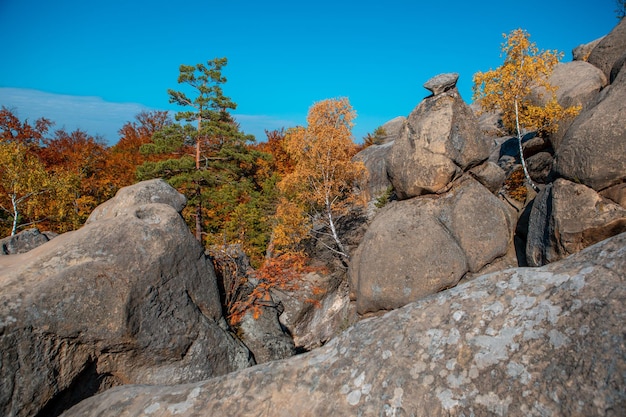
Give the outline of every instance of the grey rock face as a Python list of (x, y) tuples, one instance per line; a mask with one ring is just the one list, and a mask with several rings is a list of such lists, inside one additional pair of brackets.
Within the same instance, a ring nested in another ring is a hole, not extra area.
[(503, 203), (475, 180), (465, 177), (456, 187), (439, 198), (424, 197), (392, 203), (378, 214), (365, 234), (362, 242), (352, 259), (350, 272), (351, 288), (356, 300), (357, 310), (360, 314), (397, 308), (431, 294), (456, 285), (466, 272), (476, 272), (495, 259), (506, 254), (511, 239), (513, 224), (509, 211)]
[(554, 69), (549, 79), (551, 85), (558, 87), (556, 94), (558, 102), (565, 107), (580, 105), (585, 108), (594, 103), (596, 97), (600, 90), (608, 84), (608, 80), (602, 71), (587, 62), (579, 61), (573, 61), (566, 63), (559, 63)]
[(619, 23), (615, 26), (611, 32), (603, 38), (592, 50), (588, 58), (588, 62), (601, 69), (604, 73), (611, 84), (617, 73), (623, 64), (623, 60), (626, 53), (626, 19), (621, 19)]
[(386, 159), (388, 174), (399, 198), (404, 199), (428, 193), (436, 193), (443, 190), (452, 180), (467, 169), (480, 163), (488, 158), (490, 149), (481, 132), (475, 115), (456, 92), (456, 88), (444, 93), (424, 99), (410, 114), (399, 138), (395, 140), (393, 146)]
[(459, 73), (444, 73), (431, 78), (422, 86), (433, 93), (433, 95), (437, 95), (447, 91), (455, 87), (459, 77)]
[(95, 208), (87, 220), (86, 224), (126, 214), (134, 210), (136, 206), (141, 205), (159, 203), (169, 205), (177, 212), (181, 212), (186, 205), (186, 198), (160, 178), (142, 182), (140, 184), (122, 188), (116, 194), (115, 198), (111, 199)]
[(182, 417), (217, 416), (433, 416), (578, 416), (625, 415), (626, 353), (622, 336), (626, 317), (626, 234), (622, 234), (557, 263), (537, 269), (529, 268), (511, 269), (488, 275), (376, 318), (363, 320), (324, 346), (310, 353), (240, 371), (226, 376), (177, 387), (149, 386), (128, 386), (116, 388), (82, 402), (67, 412), (64, 417), (164, 416), (176, 414)]
[[(215, 274), (200, 245), (191, 234), (179, 213), (185, 198), (163, 182), (151, 181), (120, 190), (121, 201), (114, 199), (104, 204), (113, 210), (99, 209), (88, 224), (77, 231), (66, 233), (24, 254), (0, 256), (0, 416), (56, 415), (66, 407), (87, 396), (116, 385), (131, 383), (181, 383), (201, 380), (249, 366), (249, 351), (222, 328), (223, 321)], [(126, 196), (146, 196), (149, 202), (155, 186), (170, 197), (145, 204), (146, 199)]]
[(584, 44), (578, 46), (572, 50), (572, 59), (575, 61), (582, 61), (586, 62), (588, 58), (592, 51), (599, 42), (602, 41), (603, 37), (598, 39), (597, 39), (588, 43)]
[(360, 152), (354, 156), (354, 160), (362, 162), (367, 170), (368, 176), (364, 188), (365, 196), (368, 201), (376, 198), (385, 193), (388, 188), (392, 186), (387, 174), (387, 168), (386, 157), (393, 145), (393, 142), (388, 142), (383, 144), (370, 146)]
[(38, 229), (34, 228), (32, 229), (25, 230), (15, 235), (0, 239), (0, 255), (13, 255), (27, 252), (47, 242), (58, 235), (52, 232), (47, 232), (41, 233)]
[(526, 250), (527, 263), (531, 266), (539, 266), (562, 259), (591, 245), (607, 238), (626, 231), (626, 210), (617, 204), (601, 196), (593, 190), (583, 185), (573, 183), (563, 179), (557, 179), (554, 183), (549, 185), (537, 195), (532, 208), (530, 216)]
[(383, 143), (393, 142), (400, 134), (402, 130), (405, 120), (406, 122), (406, 117), (402, 116), (398, 116), (382, 125), (382, 127), (385, 131), (386, 135), (385, 140), (384, 138)]
[(626, 181), (626, 127), (626, 70), (623, 69), (613, 83), (604, 90), (602, 100), (596, 105), (583, 111), (568, 129), (562, 141), (555, 150), (555, 170), (560, 176), (575, 182), (580, 182), (598, 191)]

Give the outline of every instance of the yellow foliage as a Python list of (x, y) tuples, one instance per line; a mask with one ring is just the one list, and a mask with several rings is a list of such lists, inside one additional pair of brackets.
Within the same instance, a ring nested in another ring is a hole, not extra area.
[(307, 236), (310, 228), (310, 221), (305, 209), (299, 204), (282, 197), (276, 209), (276, 215), (275, 213), (276, 224), (273, 231), (273, 244), (279, 248), (295, 248), (297, 244)]
[[(516, 29), (508, 35), (503, 35), (506, 41), (502, 46), (502, 51), (505, 56), (504, 63), (499, 68), (485, 72), (479, 72), (474, 75), (474, 99), (480, 103), (484, 111), (501, 111), (504, 126), (511, 132), (519, 134), (517, 122), (522, 129), (536, 130), (539, 135), (553, 132), (557, 129), (559, 121), (565, 118), (574, 116), (580, 111), (580, 107), (563, 108), (556, 100), (556, 87), (549, 84), (548, 79), (556, 65), (564, 54), (555, 50), (539, 51), (535, 44), (530, 42), (528, 33), (521, 29)], [(548, 95), (545, 105), (541, 106), (534, 103), (532, 99), (533, 94)]]
[(343, 253), (341, 246), (334, 228), (334, 219), (346, 212), (351, 205), (360, 202), (354, 186), (365, 177), (366, 171), (363, 163), (351, 161), (358, 149), (353, 140), (351, 131), (356, 114), (346, 98), (326, 100), (316, 103), (310, 108), (307, 118), (307, 126), (290, 129), (285, 137), (284, 148), (294, 163), (293, 171), (284, 176), (278, 186), (285, 197), (278, 209), (293, 216), (292, 223), (283, 223), (289, 225), (291, 237), (287, 237), (287, 231), (281, 231), (281, 221), (278, 228), (283, 243), (293, 244), (305, 229), (310, 230), (309, 215), (316, 215), (330, 227), (332, 235)]

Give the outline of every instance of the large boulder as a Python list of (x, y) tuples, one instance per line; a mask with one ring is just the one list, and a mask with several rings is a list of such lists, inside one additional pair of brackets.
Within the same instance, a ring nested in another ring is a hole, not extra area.
[(603, 91), (603, 99), (596, 105), (583, 111), (568, 129), (562, 141), (556, 149), (555, 156), (555, 170), (560, 176), (575, 182), (580, 182), (598, 191), (626, 181), (626, 123), (626, 64), (613, 83)]
[(553, 86), (557, 86), (556, 96), (559, 103), (564, 107), (581, 105), (584, 109), (594, 102), (601, 89), (605, 87), (608, 83), (607, 78), (601, 70), (587, 62), (579, 61), (557, 64), (549, 78), (549, 83)]
[(214, 271), (178, 211), (184, 204), (184, 197), (161, 180), (153, 180), (120, 190), (117, 197), (97, 209), (84, 227), (76, 231), (66, 233), (24, 254), (0, 256), (0, 416), (53, 416), (85, 397), (113, 386), (132, 383), (171, 384), (197, 381), (249, 366), (249, 351), (226, 331)]
[(526, 416), (626, 416), (626, 351), (623, 334), (626, 317), (626, 234), (622, 234), (557, 263), (540, 268), (511, 269), (487, 275), (376, 318), (361, 321), (324, 346), (307, 354), (251, 368), (207, 381), (181, 386), (130, 386), (115, 388), (81, 403), (67, 412), (63, 417), (218, 416)]
[(602, 70), (611, 84), (623, 65), (626, 58), (626, 19), (621, 19), (609, 34), (602, 38), (593, 49), (590, 54), (587, 61)]
[(507, 253), (511, 239), (514, 222), (506, 205), (474, 179), (464, 176), (447, 194), (434, 198), (427, 196), (404, 201), (393, 202), (383, 209), (373, 220), (351, 262), (350, 271), (351, 290), (359, 314), (397, 308), (436, 292), (456, 285), (467, 272), (477, 272), (486, 265)]
[[(595, 105), (600, 95), (600, 91), (608, 84), (607, 78), (601, 70), (587, 62), (581, 61), (574, 61), (566, 63), (560, 63), (555, 66), (548, 80), (551, 85), (557, 88), (556, 93), (556, 97), (559, 104), (566, 108), (573, 106), (578, 106), (582, 109), (586, 109)], [(550, 134), (550, 142), (555, 149), (559, 146), (566, 131), (576, 118), (571, 117), (560, 121), (557, 131)], [(551, 94), (546, 94), (545, 89), (543, 87), (535, 89), (533, 93), (537, 104), (545, 106), (551, 97)]]
[(526, 258), (529, 266), (540, 266), (551, 262), (555, 262), (607, 238), (626, 231), (626, 209), (613, 202), (601, 196), (591, 188), (562, 179), (557, 179), (554, 183), (547, 186), (535, 198), (530, 214), (526, 248)]
[[(490, 148), (479, 127), (477, 118), (460, 96), (456, 87), (448, 88), (443, 92), (426, 98), (411, 112), (398, 139), (395, 140), (386, 160), (388, 173), (397, 195), (401, 200), (429, 193), (436, 193), (441, 191), (455, 178), (468, 169), (489, 158)], [(441, 90), (431, 87), (437, 91)]]

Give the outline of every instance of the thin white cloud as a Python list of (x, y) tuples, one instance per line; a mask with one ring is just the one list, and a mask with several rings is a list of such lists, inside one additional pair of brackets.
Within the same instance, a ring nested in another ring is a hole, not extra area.
[[(133, 121), (136, 115), (143, 111), (153, 110), (141, 104), (135, 103), (121, 103), (109, 102), (99, 97), (91, 96), (79, 96), (50, 93), (31, 89), (0, 87), (0, 105), (12, 109), (21, 120), (27, 119), (31, 121), (44, 117), (54, 122), (53, 130), (63, 128), (69, 131), (80, 129), (94, 136), (99, 135), (104, 137), (109, 144), (115, 144), (119, 138), (118, 131), (126, 122)], [(255, 136), (258, 142), (266, 139), (265, 130), (270, 130), (292, 127), (304, 121), (295, 121), (289, 118), (264, 115), (250, 115), (238, 114), (234, 116), (244, 132)]]
[(118, 131), (127, 121), (133, 121), (136, 115), (143, 111), (150, 110), (146, 106), (135, 103), (118, 103), (106, 101), (99, 97), (66, 95), (50, 93), (30, 89), (10, 88), (2, 87), (0, 91), (0, 105), (4, 106), (15, 111), (18, 117), (22, 120), (27, 119), (33, 121), (41, 117), (45, 117), (55, 123), (53, 129), (64, 128), (69, 131), (80, 129), (94, 136), (99, 135), (104, 137), (110, 145), (114, 143), (119, 139)]

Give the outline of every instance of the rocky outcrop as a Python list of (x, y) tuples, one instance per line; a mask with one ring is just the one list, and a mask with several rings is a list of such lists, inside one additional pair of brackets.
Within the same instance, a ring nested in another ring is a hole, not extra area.
[(626, 234), (621, 234), (562, 261), (540, 268), (511, 269), (488, 275), (376, 318), (363, 320), (321, 348), (304, 355), (247, 369), (226, 376), (177, 387), (155, 386), (127, 386), (113, 389), (82, 402), (67, 412), (63, 417), (166, 416), (175, 414), (182, 417), (217, 416), (393, 416), (561, 416), (625, 415), (626, 357), (623, 334), (626, 317)]
[(436, 76), (428, 80), (423, 86), (433, 94), (431, 95), (438, 95), (455, 88), (459, 77), (459, 73), (444, 73)]
[(400, 134), (402, 130), (405, 120), (406, 122), (406, 117), (402, 116), (398, 116), (382, 125), (383, 130), (385, 131), (385, 136), (382, 140), (382, 144), (393, 142)]
[(468, 272), (476, 272), (497, 258), (506, 254), (511, 240), (514, 223), (506, 206), (478, 182), (466, 176), (447, 193), (436, 198), (424, 197), (391, 203), (380, 212), (372, 222), (351, 262), (351, 291), (355, 297), (358, 314), (393, 309), (455, 285)]
[(586, 62), (580, 61), (574, 61), (566, 63), (561, 63), (557, 64), (549, 78), (549, 83), (553, 86), (557, 87), (556, 96), (559, 103), (564, 107), (576, 106), (579, 105), (585, 108), (595, 103), (597, 96), (602, 88), (608, 84), (608, 80), (602, 71), (596, 67)]
[(386, 162), (389, 176), (399, 199), (406, 199), (424, 194), (441, 192), (455, 178), (468, 169), (488, 159), (490, 149), (481, 132), (476, 117), (460, 96), (456, 88), (444, 89), (444, 92), (425, 98), (410, 114), (399, 138), (395, 141), (387, 156)]
[(615, 26), (611, 32), (603, 38), (598, 43), (593, 49), (590, 54), (587, 61), (591, 64), (601, 69), (604, 73), (611, 84), (623, 65), (626, 58), (626, 19), (621, 19), (619, 23)]
[(590, 42), (578, 46), (572, 50), (572, 59), (575, 61), (587, 61), (593, 49), (602, 41), (604, 37), (602, 37)]
[(562, 141), (556, 149), (555, 158), (555, 170), (558, 175), (575, 182), (579, 182), (599, 191), (609, 187), (626, 181), (626, 125), (624, 121), (626, 117), (626, 70), (623, 68), (613, 83), (604, 90), (602, 100), (596, 105), (583, 111), (568, 129)]
[(54, 416), (81, 399), (113, 386), (131, 383), (172, 384), (198, 381), (249, 366), (249, 351), (226, 331), (214, 271), (178, 211), (185, 205), (185, 198), (161, 180), (153, 180), (122, 189), (114, 199), (96, 209), (85, 226), (77, 231), (66, 233), (24, 254), (0, 257), (0, 416)]
[(562, 259), (591, 245), (607, 238), (626, 231), (626, 210), (617, 204), (601, 196), (593, 190), (583, 185), (573, 183), (563, 179), (557, 179), (554, 183), (549, 185), (536, 196), (530, 215), (526, 248), (527, 262), (529, 266), (539, 266)]
[(365, 196), (367, 202), (375, 199), (382, 195), (392, 186), (387, 174), (387, 168), (386, 157), (395, 142), (391, 141), (380, 145), (373, 145), (366, 148), (355, 155), (354, 160), (362, 162), (366, 169), (368, 174), (363, 189)]
[(276, 290), (272, 292), (273, 297), (281, 302), (284, 306), (284, 310), (280, 317), (280, 321), (289, 331), (292, 336), (297, 347), (301, 351), (308, 351), (322, 346), (358, 319), (348, 295), (349, 291), (347, 281), (344, 276), (338, 279), (332, 275), (327, 275), (319, 273), (311, 273), (306, 275), (298, 290), (290, 291)]
[(42, 233), (36, 228), (25, 230), (15, 235), (0, 239), (0, 255), (13, 255), (27, 252), (47, 242), (58, 235), (52, 232), (46, 232)]
[[(256, 364), (285, 358), (296, 354), (294, 340), (282, 326), (278, 318), (283, 309), (279, 302), (275, 302), (271, 294), (267, 294), (253, 313), (252, 309), (242, 311), (241, 320), (237, 319), (234, 327), (238, 336), (250, 351)], [(246, 303), (250, 295), (259, 287), (259, 280), (256, 276), (249, 259), (240, 244), (211, 246), (207, 252), (214, 266), (224, 310), (231, 313), (239, 310), (234, 306), (240, 302)], [(263, 289), (262, 294), (267, 293)]]

